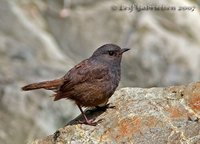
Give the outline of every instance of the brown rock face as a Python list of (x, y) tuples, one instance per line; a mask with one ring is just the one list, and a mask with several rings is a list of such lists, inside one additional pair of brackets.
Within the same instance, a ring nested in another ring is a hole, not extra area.
[(149, 89), (133, 88), (123, 88), (115, 93), (110, 102), (116, 108), (108, 108), (105, 112), (87, 110), (87, 115), (96, 119), (100, 123), (96, 126), (91, 126), (76, 124), (81, 118), (79, 117), (72, 121), (66, 126), (60, 129), (55, 133), (46, 138), (34, 141), (32, 144), (55, 143), (59, 143), (63, 144), (70, 143), (118, 143), (153, 144), (155, 143), (160, 144), (170, 143), (171, 144), (177, 144), (181, 143), (186, 144), (188, 143), (193, 144), (200, 143), (200, 126), (199, 122), (200, 114), (200, 82), (196, 83), (193, 83), (186, 86), (177, 86), (165, 88), (153, 88)]

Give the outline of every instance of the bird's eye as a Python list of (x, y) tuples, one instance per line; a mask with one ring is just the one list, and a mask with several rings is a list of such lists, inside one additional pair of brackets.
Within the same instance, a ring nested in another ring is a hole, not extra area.
[(109, 51), (109, 55), (112, 56), (114, 55), (114, 52), (113, 51)]

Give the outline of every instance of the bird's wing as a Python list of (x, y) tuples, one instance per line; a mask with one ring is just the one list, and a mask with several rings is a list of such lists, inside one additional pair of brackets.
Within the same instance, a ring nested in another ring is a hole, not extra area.
[(92, 63), (90, 60), (86, 59), (71, 69), (64, 77), (64, 82), (61, 86), (59, 90), (60, 92), (64, 91), (66, 92), (72, 89), (73, 89), (73, 87), (84, 82), (91, 83), (89, 82), (93, 83), (95, 80), (99, 80), (102, 79), (108, 75), (108, 70), (106, 66), (102, 64), (103, 65)]

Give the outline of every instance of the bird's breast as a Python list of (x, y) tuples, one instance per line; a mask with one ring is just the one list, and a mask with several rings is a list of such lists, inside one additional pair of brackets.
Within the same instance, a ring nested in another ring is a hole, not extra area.
[(100, 84), (100, 88), (102, 88), (102, 92), (103, 92), (105, 97), (110, 98), (115, 91), (118, 86), (120, 79), (120, 69), (116, 69), (116, 68), (113, 69), (109, 68), (107, 75), (105, 75), (104, 79), (103, 77), (102, 83), (98, 83)]

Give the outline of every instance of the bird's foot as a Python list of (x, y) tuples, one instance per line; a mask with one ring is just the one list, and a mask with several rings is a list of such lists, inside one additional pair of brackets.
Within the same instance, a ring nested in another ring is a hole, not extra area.
[(110, 106), (110, 103), (109, 103), (104, 106), (96, 106), (96, 110), (105, 111), (109, 108), (115, 108), (115, 106)]
[(80, 124), (84, 124), (92, 126), (96, 126), (97, 124), (97, 122), (94, 122), (94, 119), (89, 119), (91, 120), (79, 121)]

